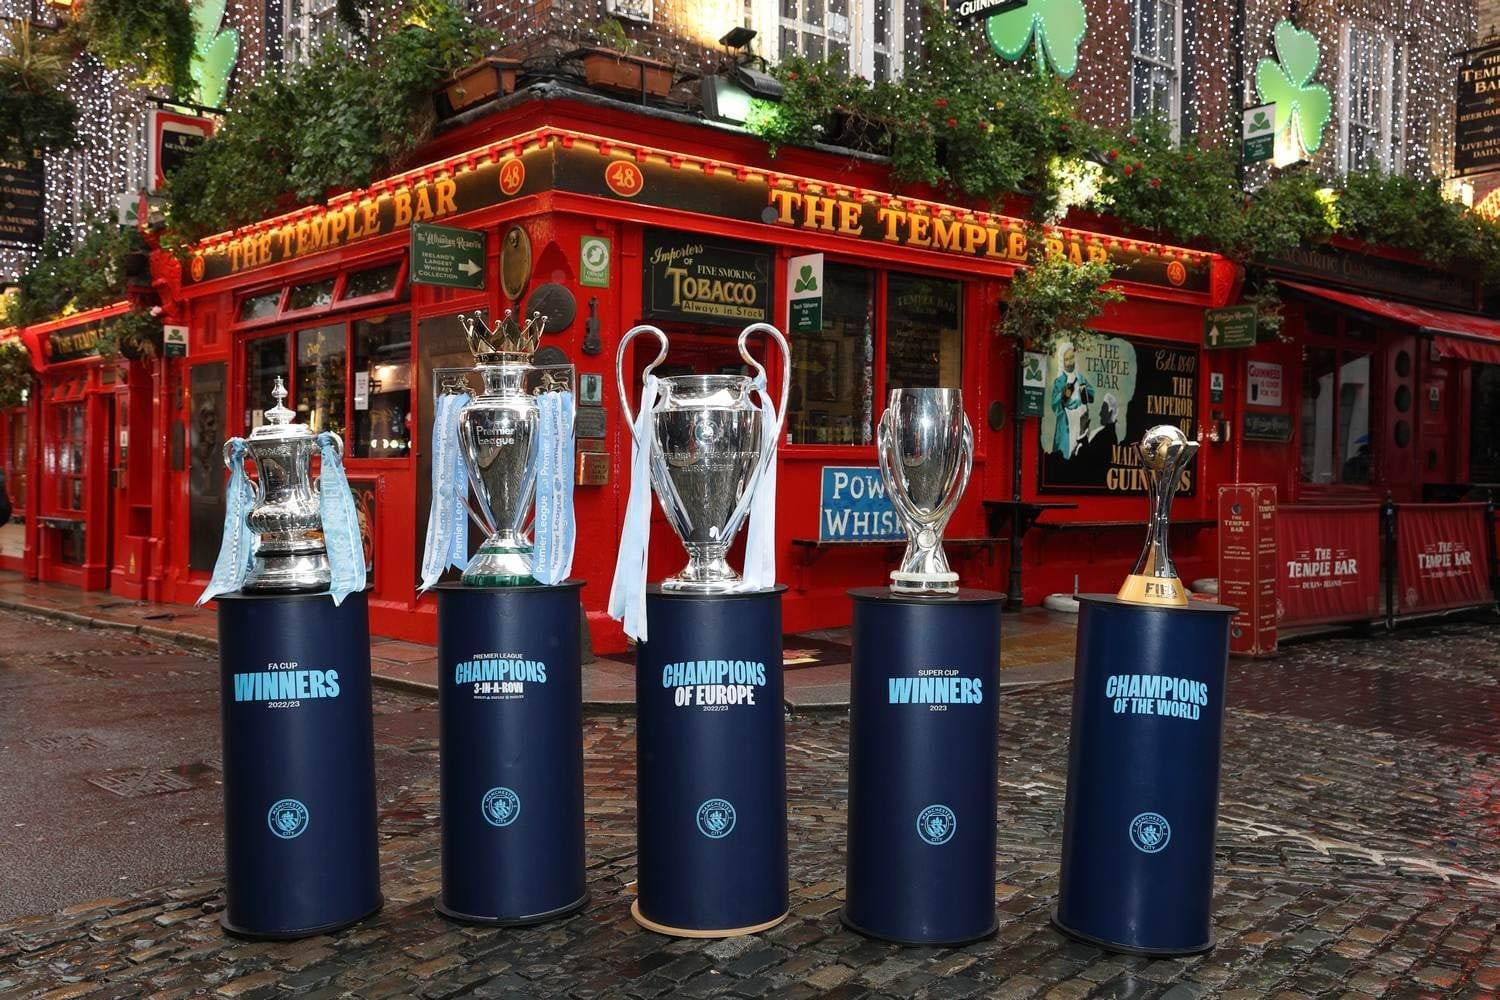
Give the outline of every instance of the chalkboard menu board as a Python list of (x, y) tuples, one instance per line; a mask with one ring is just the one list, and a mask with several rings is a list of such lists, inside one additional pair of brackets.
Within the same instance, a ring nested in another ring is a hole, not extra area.
[[(1039, 492), (1137, 495), (1145, 492), (1147, 481), (1137, 446), (1149, 426), (1175, 424), (1191, 440), (1197, 436), (1198, 356), (1197, 348), (1140, 342), (1098, 334), (1075, 343), (1059, 343), (1048, 358), (1040, 435)], [(1197, 466), (1194, 462), (1182, 473), (1178, 496), (1195, 495)]]
[(42, 242), (44, 210), (44, 174), (42, 161), (37, 158), (19, 158), (14, 160), (0, 161), (0, 244), (31, 246), (38, 245)]
[(961, 284), (957, 281), (893, 274), (888, 279), (886, 358), (886, 385), (888, 389), (911, 387), (938, 387), (961, 388), (961, 365), (962, 345), (960, 315)]

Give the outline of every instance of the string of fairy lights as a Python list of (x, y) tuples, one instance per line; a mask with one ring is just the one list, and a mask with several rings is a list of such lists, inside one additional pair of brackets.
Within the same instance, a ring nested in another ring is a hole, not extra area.
[[(1459, 61), (1454, 56), (1477, 36), (1473, 6), (1463, 0), (1244, 0), (1243, 93), (1231, 93), (1236, 76), (1229, 0), (1178, 0), (1184, 5), (1181, 62), (1188, 70), (1182, 117), (1189, 131), (1208, 141), (1235, 141), (1241, 104), (1256, 102), (1253, 84), (1256, 62), (1275, 55), (1272, 39), (1275, 24), (1286, 18), (1318, 37), (1322, 56), (1315, 78), (1334, 95), (1334, 114), (1313, 165), (1331, 174), (1340, 155), (1341, 57), (1346, 28), (1351, 22), (1390, 39), (1400, 70), (1399, 93), (1393, 94), (1407, 138), (1402, 153), (1406, 170), (1442, 174), (1451, 163), (1453, 81)], [(587, 43), (609, 28), (603, 10), (650, 11), (650, 24), (623, 17), (623, 37), (637, 44), (639, 53), (678, 64), (699, 65), (714, 57), (716, 38), (731, 27), (747, 23), (761, 31), (754, 50), (774, 56), (779, 0), (606, 0), (598, 5), (601, 17), (578, 17), (578, 6), (518, 0), (470, 0), (472, 15), (503, 30), (509, 51), (528, 51), (543, 41)], [(76, 232), (89, 212), (115, 214), (120, 194), (137, 189), (145, 170), (145, 121), (150, 97), (86, 55), (74, 63), (64, 87), (79, 106), (79, 143), (72, 149), (46, 154), (46, 228)], [(1087, 0), (1089, 25), (1080, 50), (1080, 70), (1073, 82), (1090, 113), (1122, 120), (1128, 112), (1130, 43), (1137, 0)], [(230, 0), (225, 21), (240, 30), (241, 44), (229, 105), (261, 74), (265, 60), (263, 0)], [(0, 19), (56, 19), (39, 0), (0, 0)], [(13, 279), (33, 254), (26, 248), (0, 246), (0, 280)], [(892, 0), (845, 0), (851, 23), (864, 3), (886, 3)], [(279, 51), (282, 39), (266, 40)]]

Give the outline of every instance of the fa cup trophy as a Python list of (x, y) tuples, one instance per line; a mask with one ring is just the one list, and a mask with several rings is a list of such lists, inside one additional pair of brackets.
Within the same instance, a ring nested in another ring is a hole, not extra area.
[[(315, 434), (304, 424), (294, 423), (295, 412), (284, 405), (288, 393), (279, 375), (273, 389), (274, 405), (264, 411), (265, 421), (246, 438), (235, 437), (226, 441), (223, 453), (226, 467), (231, 471), (221, 552), (209, 585), (199, 599), (200, 604), (222, 593), (301, 593), (332, 592), (337, 602), (365, 585), (363, 547), (351, 494), (341, 465), (344, 448), (340, 435), (330, 432)], [(314, 454), (321, 457), (321, 476), (315, 483), (310, 467)], [(250, 481), (243, 467), (247, 457), (254, 463), (259, 477)]]
[[(571, 561), (573, 524), (571, 503), (573, 411), (570, 377), (541, 371), (530, 363), (547, 318), (535, 313), (521, 325), (509, 311), (493, 328), (477, 313), (460, 317), (483, 389), (473, 396), (461, 377), (435, 394), (433, 445), (433, 498), (422, 568), (423, 588), (432, 586), (448, 565), (463, 566), (462, 583), (471, 586), (514, 586), (561, 582)], [(472, 515), (487, 536), (472, 559), (467, 559), (466, 513)], [(536, 500), (537, 554), (527, 531)], [(473, 492), (476, 510), (466, 504), (465, 478)]]
[[(667, 357), (668, 343), (665, 333), (652, 326), (636, 326), (622, 338), (617, 353), (617, 379), (622, 408), (639, 450), (649, 454), (649, 476), (669, 522), (688, 552), (688, 563), (681, 572), (662, 583), (663, 589), (707, 594), (736, 592), (747, 585), (725, 560), (725, 555), (750, 511), (757, 486), (774, 466), (776, 445), (784, 425), (790, 377), (790, 355), (785, 339), (773, 326), (761, 323), (744, 328), (738, 341), (741, 356), (757, 375), (681, 375), (657, 379), (650, 372)], [(644, 331), (655, 335), (661, 346), (657, 357), (642, 374), (647, 386), (640, 405), (649, 416), (644, 435), (637, 433), (637, 416), (630, 411), (624, 379), (624, 361), (627, 344)], [(778, 345), (784, 358), (780, 408), (768, 417), (764, 367), (747, 351), (746, 340), (754, 332), (763, 332)], [(749, 581), (751, 589), (772, 586), (774, 579)], [(761, 553), (747, 551), (747, 577), (752, 563)], [(763, 398), (759, 406), (752, 396), (758, 393)]]
[(1117, 594), (1120, 600), (1138, 604), (1186, 606), (1189, 598), (1169, 555), (1169, 521), (1170, 507), (1184, 471), (1200, 447), (1174, 425), (1158, 425), (1148, 429), (1138, 447), (1147, 481), (1150, 501), (1150, 516), (1145, 546), (1132, 573)]
[(908, 543), (899, 569), (891, 572), (891, 591), (912, 594), (950, 594), (958, 592), (958, 574), (951, 571), (942, 546), (942, 534), (964, 491), (972, 469), (973, 433), (963, 409), (961, 390), (944, 388), (908, 388), (892, 390), (878, 429), (877, 448), (881, 472), (889, 496), (904, 525)]

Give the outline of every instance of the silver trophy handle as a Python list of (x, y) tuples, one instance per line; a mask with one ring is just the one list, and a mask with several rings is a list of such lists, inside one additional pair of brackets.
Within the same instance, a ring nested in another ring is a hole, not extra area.
[[(244, 444), (248, 443), (245, 438), (233, 437), (226, 440), (222, 449), (223, 460), (226, 469), (232, 470), (230, 451), (232, 445), (237, 442)], [(264, 501), (264, 491), (258, 474), (257, 478), (249, 479), (252, 487), (255, 503), (258, 505)]]
[(642, 379), (665, 360), (668, 350), (668, 340), (664, 332), (657, 327), (647, 324), (639, 324), (628, 331), (622, 338), (617, 349), (616, 363), (617, 385), (620, 405), (626, 420), (626, 426), (634, 439), (636, 416), (631, 412), (623, 373), (623, 362), (626, 346), (637, 336), (643, 333), (651, 333), (660, 341), (660, 349), (657, 356), (643, 371)]
[(743, 329), (738, 339), (738, 346), (742, 359), (756, 371), (760, 377), (764, 378), (768, 375), (765, 369), (749, 352), (747, 346), (748, 337), (753, 333), (762, 332), (772, 339), (780, 348), (783, 359), (782, 371), (783, 375), (776, 424), (776, 441), (779, 442), (785, 423), (789, 394), (791, 364), (789, 346), (781, 332), (769, 323), (755, 323)]

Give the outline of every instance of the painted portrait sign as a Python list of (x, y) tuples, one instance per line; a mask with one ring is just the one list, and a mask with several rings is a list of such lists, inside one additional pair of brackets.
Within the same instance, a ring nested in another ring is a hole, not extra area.
[[(1118, 337), (1098, 335), (1056, 345), (1048, 356), (1042, 403), (1038, 489), (1045, 493), (1144, 494), (1145, 481), (1135, 445), (1147, 428), (1161, 423), (1179, 426), (1191, 439), (1197, 436), (1196, 420), (1198, 355), (1196, 349), (1131, 341)], [(1193, 494), (1196, 475), (1191, 466), (1179, 487), (1180, 495)]]

